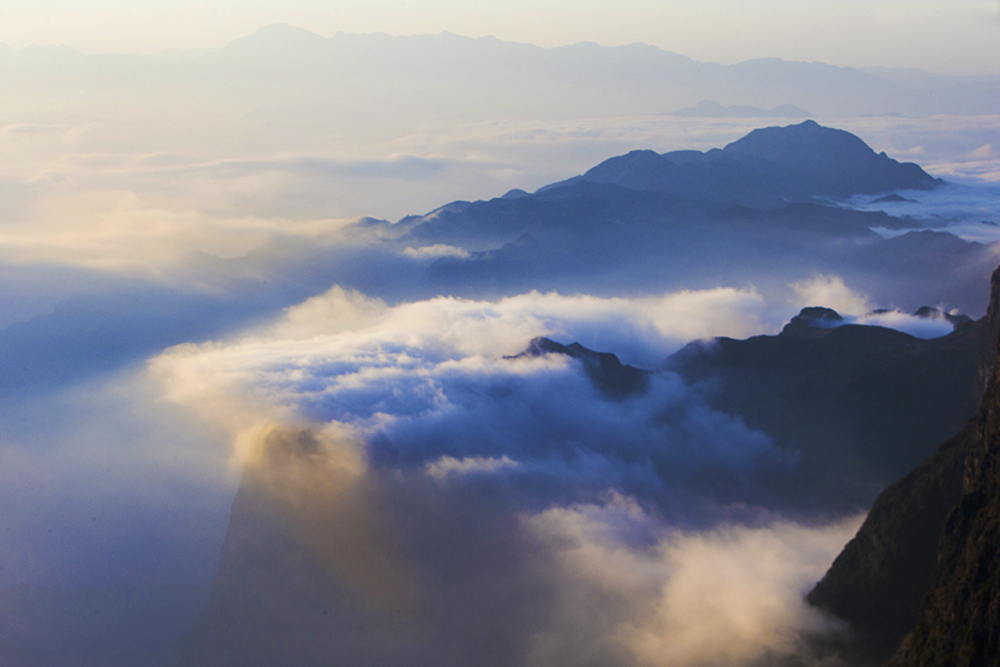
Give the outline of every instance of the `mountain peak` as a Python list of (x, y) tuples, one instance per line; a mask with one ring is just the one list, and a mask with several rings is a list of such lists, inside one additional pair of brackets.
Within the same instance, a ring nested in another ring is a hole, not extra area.
[(832, 153), (841, 158), (869, 158), (876, 154), (863, 140), (847, 131), (823, 126), (813, 120), (809, 119), (800, 123), (781, 127), (774, 126), (756, 129), (740, 139), (727, 145), (723, 150), (728, 152), (761, 157), (773, 160), (780, 163), (796, 163), (815, 160), (820, 153)]
[(756, 129), (720, 150), (674, 152), (661, 155), (649, 150), (638, 150), (607, 160), (586, 172), (582, 178), (591, 182), (616, 185), (637, 191), (670, 192), (723, 204), (736, 204), (758, 209), (784, 207), (790, 202), (814, 201), (818, 198), (844, 198), (859, 194), (874, 194), (902, 189), (930, 189), (942, 183), (912, 163), (899, 163), (883, 153), (877, 154), (860, 138), (846, 131), (822, 126), (812, 119), (794, 125)]
[(806, 307), (801, 310), (799, 314), (794, 317), (786, 324), (781, 333), (783, 334), (800, 333), (807, 329), (828, 329), (844, 324), (844, 318), (834, 310), (826, 307)]
[(823, 126), (811, 119), (798, 124), (781, 127), (775, 126), (757, 129), (725, 147), (723, 153), (735, 156), (756, 158), (794, 169), (801, 179), (815, 187), (823, 186), (830, 195), (839, 196), (862, 193), (876, 193), (902, 189), (930, 189), (941, 183), (913, 163), (900, 163), (888, 157), (884, 152), (878, 154), (860, 138), (847, 131)]
[(305, 29), (285, 23), (276, 23), (260, 27), (251, 34), (233, 41), (222, 49), (221, 53), (239, 54), (245, 56), (252, 56), (269, 57), (299, 52), (304, 49), (313, 49), (328, 42), (327, 38)]
[(566, 346), (544, 337), (536, 337), (530, 341), (526, 350), (509, 358), (513, 359), (544, 356), (548, 354), (562, 354), (581, 361), (587, 375), (600, 391), (614, 398), (624, 398), (631, 395), (643, 393), (648, 385), (648, 372), (629, 365), (623, 365), (615, 354), (598, 352), (589, 349), (577, 342)]

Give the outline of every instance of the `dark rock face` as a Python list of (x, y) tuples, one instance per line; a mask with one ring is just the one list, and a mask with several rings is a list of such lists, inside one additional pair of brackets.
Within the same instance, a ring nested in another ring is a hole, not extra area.
[(1000, 658), (1000, 488), (1000, 380), (996, 372), (998, 324), (1000, 320), (1000, 269), (993, 273), (990, 305), (983, 325), (986, 335), (983, 358), (977, 371), (977, 386), (987, 376), (990, 380), (977, 415), (955, 437), (941, 445), (927, 461), (880, 495), (864, 524), (807, 598), (809, 602), (849, 622), (851, 635), (835, 649), (855, 665), (880, 664), (887, 659), (892, 667), (943, 665), (994, 665)]
[[(978, 416), (970, 427), (973, 432), (965, 462), (961, 495), (945, 522), (937, 553), (937, 567), (914, 630), (907, 637), (888, 664), (892, 667), (966, 666), (995, 665), (1000, 659), (1000, 375), (995, 364)], [(994, 318), (998, 315), (997, 298), (1000, 293), (1000, 270), (994, 274), (990, 311)]]
[(913, 626), (925, 593), (933, 577), (939, 536), (949, 511), (960, 494), (964, 462), (974, 430), (968, 426), (963, 432), (942, 445), (925, 463), (882, 492), (855, 538), (847, 544), (828, 572), (807, 597), (808, 602), (850, 622), (850, 632), (837, 648), (851, 665), (880, 665), (898, 646), (901, 639)]

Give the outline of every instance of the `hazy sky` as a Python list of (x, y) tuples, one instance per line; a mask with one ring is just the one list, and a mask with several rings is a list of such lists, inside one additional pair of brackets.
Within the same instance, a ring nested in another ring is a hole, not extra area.
[(703, 60), (730, 63), (750, 58), (771, 56), (799, 60), (818, 60), (846, 66), (904, 66), (950, 73), (1000, 73), (1000, 4), (995, 0), (757, 0), (515, 0), (494, 4), (479, 0), (352, 0), (332, 3), (315, 0), (165, 0), (7, 0), (0, 9), (0, 40), (15, 49), (32, 44), (65, 44), (87, 52), (153, 52), (183, 49), (213, 49), (269, 23), (286, 22), (329, 36), (336, 32), (384, 32), (404, 35), (449, 31), (473, 37), (488, 35), (550, 47), (589, 40), (609, 46), (641, 41)]

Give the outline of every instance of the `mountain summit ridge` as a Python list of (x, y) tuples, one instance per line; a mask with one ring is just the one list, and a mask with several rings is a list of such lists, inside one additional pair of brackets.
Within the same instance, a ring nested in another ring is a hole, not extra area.
[(605, 161), (586, 172), (581, 179), (591, 182), (617, 185), (635, 190), (672, 192), (700, 197), (724, 198), (732, 203), (754, 207), (775, 206), (787, 201), (808, 201), (820, 198), (842, 198), (858, 194), (876, 194), (903, 189), (929, 190), (943, 183), (913, 163), (902, 163), (872, 149), (859, 137), (846, 131), (823, 126), (811, 119), (798, 124), (759, 128), (722, 148), (705, 151), (678, 151), (658, 154), (653, 151), (635, 151)]

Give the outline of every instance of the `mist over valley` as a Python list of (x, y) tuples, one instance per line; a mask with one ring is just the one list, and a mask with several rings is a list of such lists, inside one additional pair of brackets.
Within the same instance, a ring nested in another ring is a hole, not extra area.
[[(771, 666), (917, 664), (920, 655), (948, 655), (946, 617), (992, 632), (989, 614), (953, 601), (979, 583), (964, 564), (934, 572), (940, 533), (945, 562), (975, 561), (977, 526), (992, 526), (998, 286), (993, 272), (1000, 263), (1000, 89), (997, 78), (762, 58), (723, 66), (647, 45), (542, 47), (490, 38), (339, 33), (329, 38), (285, 24), (266, 26), (220, 49), (173, 58), (86, 54), (61, 46), (0, 50), (0, 433), (0, 663), (14, 665), (364, 665)], [(907, 578), (898, 553), (912, 544), (920, 576)], [(990, 658), (975, 636), (962, 645), (970, 661)]]

